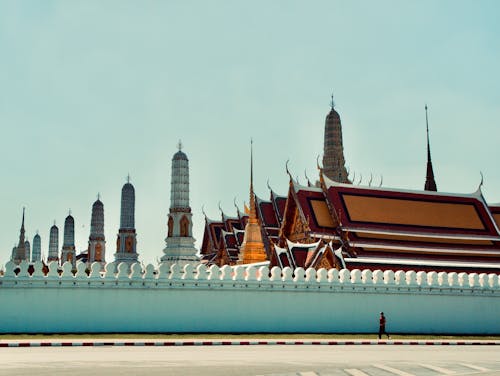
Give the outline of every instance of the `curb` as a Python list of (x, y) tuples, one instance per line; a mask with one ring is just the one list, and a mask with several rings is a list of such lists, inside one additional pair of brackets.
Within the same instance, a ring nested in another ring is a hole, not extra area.
[(403, 345), (452, 346), (495, 346), (500, 345), (500, 341), (418, 341), (404, 340), (400, 341), (384, 340), (379, 341), (375, 340), (368, 341), (364, 340), (342, 341), (281, 341), (266, 340), (262, 341), (146, 341), (148, 342), (140, 341), (72, 341), (35, 341), (31, 342), (17, 341), (0, 343), (0, 347), (4, 348), (33, 347), (82, 347), (125, 346), (134, 346), (138, 347), (147, 346), (157, 346), (161, 347), (172, 346), (231, 346), (280, 345), (318, 345), (335, 346), (358, 345)]

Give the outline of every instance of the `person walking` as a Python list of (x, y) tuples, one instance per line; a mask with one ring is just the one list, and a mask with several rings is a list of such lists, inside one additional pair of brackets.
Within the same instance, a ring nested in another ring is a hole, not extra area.
[(386, 317), (385, 317), (383, 312), (380, 312), (379, 323), (379, 330), (378, 337), (380, 340), (382, 336), (384, 333), (387, 337), (387, 339), (389, 339), (391, 338), (389, 334), (387, 333), (385, 328), (386, 322)]

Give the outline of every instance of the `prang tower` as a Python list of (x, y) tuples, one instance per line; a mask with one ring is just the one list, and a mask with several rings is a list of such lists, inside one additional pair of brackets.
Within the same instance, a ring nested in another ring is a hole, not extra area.
[(42, 261), (41, 250), (41, 238), (39, 234), (37, 232), (33, 239), (32, 259), (32, 262)]
[(59, 237), (58, 239), (59, 233), (58, 228), (55, 223), (55, 221), (54, 220), (54, 225), (50, 228), (49, 245), (49, 249), (48, 253), (47, 262), (58, 261), (59, 261)]
[(342, 127), (340, 117), (338, 113), (334, 108), (333, 96), (332, 95), (331, 105), (331, 109), (326, 118), (325, 123), (324, 144), (323, 167), (323, 173), (332, 180), (342, 183), (350, 183), (345, 165), (345, 161), (343, 152)]
[(125, 262), (130, 265), (138, 261), (138, 255), (136, 251), (136, 246), (135, 213), (135, 190), (128, 176), (127, 183), (123, 185), (121, 193), (121, 204), (120, 227), (117, 239), (115, 258), (115, 263)]
[(196, 264), (200, 261), (194, 244), (195, 240), (192, 235), (192, 216), (191, 209), (189, 205), (189, 162), (187, 156), (182, 150), (182, 145), (180, 141), (178, 147), (179, 151), (175, 153), (172, 159), (171, 186), (171, 201), (168, 219), (168, 234), (166, 240), (166, 246), (163, 251), (164, 255), (161, 259), (162, 263), (172, 264), (174, 263), (178, 264), (182, 267), (186, 264)]
[(75, 239), (74, 232), (74, 225), (75, 227), (74, 219), (70, 213), (65, 219), (64, 232), (63, 245), (61, 253), (61, 262), (60, 260), (61, 265), (66, 262), (70, 262), (73, 266), (73, 268), (76, 267), (76, 251), (74, 237)]
[(97, 199), (94, 203), (92, 207), (91, 225), (88, 248), (88, 265), (92, 264), (94, 262), (100, 262), (103, 270), (105, 263), (105, 246), (104, 223), (104, 209), (103, 204), (100, 200), (99, 194)]

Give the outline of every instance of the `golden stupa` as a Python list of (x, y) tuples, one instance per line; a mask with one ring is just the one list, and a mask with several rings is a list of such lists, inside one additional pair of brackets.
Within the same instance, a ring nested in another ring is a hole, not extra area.
[(257, 218), (255, 198), (253, 187), (253, 142), (251, 142), (251, 163), (250, 186), (250, 199), (249, 218), (245, 228), (244, 237), (239, 256), (238, 264), (247, 264), (263, 262), (268, 260), (262, 237), (261, 227)]

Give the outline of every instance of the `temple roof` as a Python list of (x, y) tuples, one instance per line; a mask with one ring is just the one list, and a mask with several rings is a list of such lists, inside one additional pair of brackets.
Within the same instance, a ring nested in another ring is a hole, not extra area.
[(337, 210), (343, 226), (352, 229), (392, 230), (396, 235), (402, 232), (415, 232), (421, 234), (462, 234), (486, 236), (500, 236), (483, 200), (478, 198), (476, 194), (466, 195), (431, 192), (388, 189), (384, 188), (362, 187), (333, 182), (324, 176), (328, 199)]
[(307, 222), (312, 233), (317, 233), (334, 232), (337, 225), (336, 218), (333, 217), (328, 206), (328, 204), (321, 188), (302, 186), (292, 182), (297, 203), (300, 211), (303, 217)]

